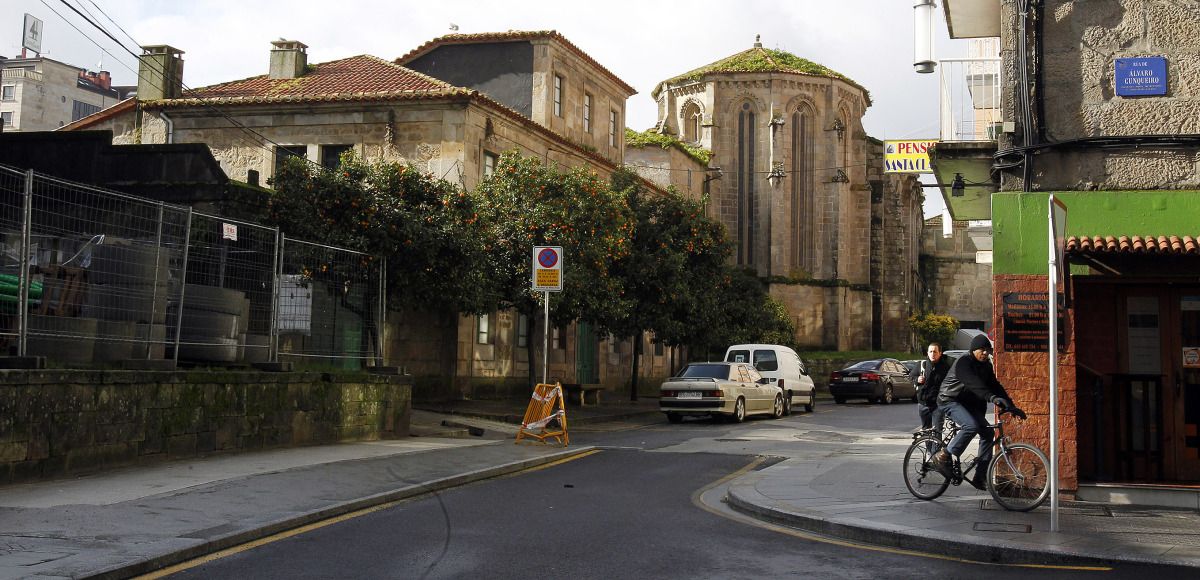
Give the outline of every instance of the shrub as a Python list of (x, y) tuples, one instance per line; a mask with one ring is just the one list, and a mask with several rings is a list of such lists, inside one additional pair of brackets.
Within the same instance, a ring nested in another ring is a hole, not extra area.
[(909, 319), (909, 324), (917, 334), (922, 344), (927, 344), (933, 342), (938, 342), (944, 345), (949, 344), (954, 337), (959, 327), (959, 322), (953, 317), (948, 315), (929, 313), (913, 314)]

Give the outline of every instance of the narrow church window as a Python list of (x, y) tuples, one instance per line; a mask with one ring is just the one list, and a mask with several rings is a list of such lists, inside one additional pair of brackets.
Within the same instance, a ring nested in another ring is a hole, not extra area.
[(737, 184), (738, 206), (738, 265), (752, 265), (754, 261), (754, 249), (753, 245), (755, 216), (754, 208), (755, 198), (754, 186), (755, 114), (749, 103), (744, 103), (739, 113), (738, 126)]
[(694, 102), (688, 102), (683, 108), (681, 114), (681, 122), (684, 142), (695, 143), (700, 142), (701, 136), (701, 114), (699, 106)]
[(806, 269), (811, 273), (816, 269), (812, 263), (814, 259), (814, 213), (812, 157), (813, 153), (811, 144), (812, 134), (811, 116), (807, 110), (798, 110), (792, 114), (791, 133), (791, 178), (793, 267)]
[(583, 129), (585, 133), (591, 133), (591, 119), (592, 95), (585, 93), (584, 97), (583, 118)]
[(562, 117), (562, 102), (563, 78), (558, 75), (554, 75), (553, 100), (553, 114), (558, 117)]

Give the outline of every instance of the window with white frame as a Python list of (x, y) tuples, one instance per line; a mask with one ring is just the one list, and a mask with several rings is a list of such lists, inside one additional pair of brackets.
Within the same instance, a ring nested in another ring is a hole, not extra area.
[(559, 75), (554, 75), (553, 100), (553, 114), (558, 117), (562, 117), (563, 78)]
[(583, 128), (585, 133), (591, 133), (591, 119), (592, 99), (592, 95), (585, 93), (584, 97), (583, 120)]
[(617, 118), (617, 112), (610, 109), (609, 122), (609, 143), (610, 147), (616, 147)]
[(15, 85), (5, 85), (0, 88), (0, 100), (7, 101), (11, 101), (15, 100)]
[(529, 316), (522, 314), (518, 316), (517, 333), (517, 338), (516, 342), (518, 347), (527, 347), (529, 343)]
[(477, 315), (477, 344), (490, 344), (491, 333), (490, 316), (485, 314), (485, 315)]
[(483, 157), (483, 177), (486, 178), (492, 176), (498, 163), (498, 155), (484, 150)]
[(13, 113), (9, 111), (4, 112), (0, 112), (0, 122), (4, 126), (12, 126), (13, 122)]

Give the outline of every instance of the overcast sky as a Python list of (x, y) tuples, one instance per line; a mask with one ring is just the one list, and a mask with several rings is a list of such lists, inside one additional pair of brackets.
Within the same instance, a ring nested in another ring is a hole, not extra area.
[[(270, 41), (282, 38), (307, 43), (310, 62), (318, 63), (365, 53), (391, 60), (457, 25), (459, 33), (555, 29), (639, 92), (627, 102), (627, 124), (640, 131), (656, 123), (656, 107), (649, 95), (658, 82), (752, 47), (756, 33), (765, 47), (782, 49), (834, 69), (868, 88), (874, 101), (863, 121), (868, 134), (881, 139), (936, 138), (938, 131), (938, 75), (918, 75), (912, 71), (913, 0), (701, 0), (574, 2), (567, 0), (514, 0), (417, 2), (394, 0), (341, 0), (337, 2), (301, 0), (190, 0), (186, 1), (66, 0), (137, 52), (133, 42), (114, 23), (140, 44), (168, 44), (185, 52), (184, 83), (196, 87), (267, 73)], [(22, 17), (27, 12), (44, 21), (43, 56), (93, 70), (100, 64), (112, 73), (115, 84), (136, 84), (136, 59), (69, 9), (63, 0), (1, 0), (5, 8), (0, 19), (0, 55), (12, 57), (20, 52)], [(938, 9), (936, 56), (965, 56), (966, 41), (949, 41)], [(941, 211), (941, 197), (929, 188), (925, 214)]]

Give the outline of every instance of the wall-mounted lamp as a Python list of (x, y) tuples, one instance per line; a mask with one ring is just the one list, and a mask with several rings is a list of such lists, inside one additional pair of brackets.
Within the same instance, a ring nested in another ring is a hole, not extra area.
[(836, 131), (838, 139), (842, 140), (845, 130), (845, 125), (840, 118), (836, 118), (831, 127), (826, 131)]
[(784, 166), (782, 162), (775, 162), (767, 176), (768, 180), (774, 185), (778, 185), (779, 181), (786, 177), (786, 171), (784, 170)]
[(960, 173), (956, 173), (951, 185), (951, 193), (952, 197), (960, 197), (964, 196), (966, 187), (989, 187), (995, 185), (990, 182), (972, 182), (966, 181)]
[(933, 17), (936, 7), (935, 0), (916, 0), (914, 7), (914, 68), (917, 73), (933, 73), (937, 64), (933, 59)]
[(723, 177), (723, 172), (721, 167), (718, 166), (714, 167), (706, 167), (705, 172), (704, 183), (706, 184), (714, 180), (719, 179)]
[(850, 181), (847, 175), (843, 170), (839, 168), (831, 179), (831, 182), (836, 183), (849, 183)]

